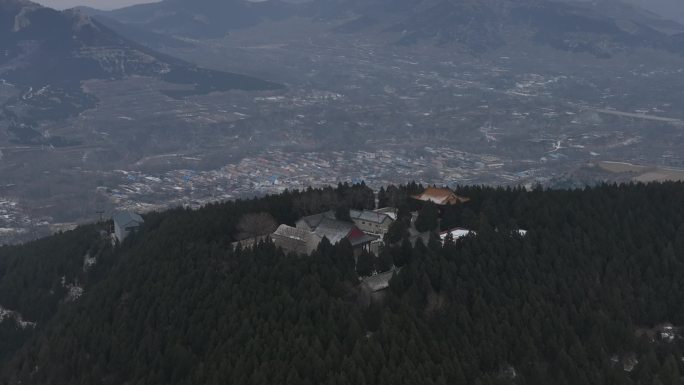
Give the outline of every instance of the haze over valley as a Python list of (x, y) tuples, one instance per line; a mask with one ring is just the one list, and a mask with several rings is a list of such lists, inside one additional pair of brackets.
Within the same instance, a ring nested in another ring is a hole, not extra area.
[[(466, 184), (576, 186), (604, 181), (680, 179), (684, 162), (684, 25), (618, 2), (602, 7), (578, 3), (494, 0), (482, 1), (321, 0), (308, 3), (170, 0), (108, 12), (85, 10), (56, 12), (19, 0), (3, 0), (0, 6), (0, 105), (0, 243), (29, 239), (123, 208), (145, 211), (180, 205), (197, 206), (214, 201), (355, 181), (375, 187), (412, 180), (429, 184)], [(635, 167), (612, 167), (616, 163), (632, 163)]]
[(26, 0), (0, 0), (0, 385), (244, 385), (683, 385), (684, 377), (684, 3), (661, 0), (170, 0), (140, 4), (132, 0), (48, 0), (56, 9)]

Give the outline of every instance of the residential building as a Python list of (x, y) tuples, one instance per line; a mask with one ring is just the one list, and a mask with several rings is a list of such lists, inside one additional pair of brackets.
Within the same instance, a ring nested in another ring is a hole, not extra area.
[(313, 233), (320, 241), (325, 237), (333, 244), (338, 243), (346, 238), (351, 243), (357, 256), (364, 250), (371, 251), (371, 243), (382, 237), (368, 234), (358, 227), (355, 223), (342, 221), (335, 219), (335, 214), (331, 211), (326, 212), (301, 218), (296, 224), (296, 229), (307, 231)]
[(350, 210), (350, 216), (356, 226), (363, 231), (367, 233), (383, 236), (388, 232), (390, 226), (395, 220), (388, 214), (376, 211), (362, 210)]
[(312, 232), (305, 229), (297, 228), (286, 225), (282, 225), (270, 236), (276, 246), (280, 247), (287, 253), (304, 254), (308, 255), (317, 247), (321, 239)]
[(432, 202), (438, 205), (444, 206), (449, 205), (454, 205), (467, 202), (471, 199), (465, 197), (457, 196), (454, 192), (447, 188), (428, 187), (423, 193), (418, 195), (412, 196), (414, 199), (426, 202)]
[(335, 220), (335, 213), (332, 211), (328, 211), (321, 213), (303, 217), (295, 223), (296, 228), (300, 229), (304, 229), (310, 231), (314, 231), (321, 223), (324, 219), (328, 219)]
[(392, 269), (392, 270), (367, 277), (362, 278), (362, 284), (365, 289), (373, 293), (387, 289), (390, 281), (393, 277), (395, 273), (398, 273), (400, 269)]
[(336, 244), (345, 239), (349, 241), (354, 249), (355, 256), (358, 256), (363, 251), (370, 251), (371, 243), (380, 237), (367, 234), (357, 227), (355, 224), (347, 222), (326, 218), (324, 218), (312, 233), (316, 234), (320, 239), (327, 238), (332, 244)]
[(113, 218), (114, 225), (114, 234), (116, 238), (119, 242), (123, 242), (130, 234), (138, 230), (138, 229), (144, 222), (141, 216), (136, 213), (128, 211), (124, 211), (113, 214)]
[(378, 209), (374, 210), (376, 213), (388, 215), (391, 219), (396, 221), (398, 214), (398, 209), (394, 207), (385, 207)]
[(360, 287), (361, 289), (361, 294), (358, 298), (363, 306), (368, 306), (373, 303), (381, 303), (384, 301), (390, 282), (394, 275), (399, 273), (400, 269), (393, 268), (392, 270), (374, 275), (369, 277), (362, 278)]

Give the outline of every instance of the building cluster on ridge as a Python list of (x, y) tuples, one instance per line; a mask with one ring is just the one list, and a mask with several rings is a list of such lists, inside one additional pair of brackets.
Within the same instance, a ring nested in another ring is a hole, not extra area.
[(118, 212), (113, 215), (114, 230), (112, 234), (113, 238), (112, 241), (117, 240), (118, 242), (122, 242), (131, 234), (137, 231), (144, 222), (143, 218), (139, 214), (129, 211), (121, 211), (123, 212)]
[[(296, 221), (294, 226), (273, 223), (275, 231), (270, 230), (233, 243), (233, 247), (250, 248), (265, 240), (269, 239), (287, 254), (294, 255), (309, 255), (316, 250), (324, 239), (333, 245), (345, 241), (349, 242), (356, 262), (365, 252), (379, 256), (386, 242), (391, 242), (388, 236), (394, 224), (401, 220), (399, 210), (391, 206), (372, 210), (343, 209), (339, 210), (331, 210), (303, 217)], [(434, 229), (422, 232), (417, 225), (420, 216), (419, 212), (411, 212), (409, 217), (403, 218), (405, 229), (405, 238), (413, 245), (420, 241), (427, 245), (436, 230), (442, 244), (448, 239), (457, 240), (470, 236), (477, 235), (475, 231), (459, 227), (440, 232), (439, 217)], [(420, 194), (409, 196), (414, 200), (433, 204), (440, 208), (467, 203), (471, 199), (459, 196), (447, 188), (428, 187)], [(369, 301), (382, 297), (392, 278), (399, 268), (392, 266), (388, 271), (373, 271), (371, 275), (361, 277), (361, 286)], [(130, 234), (135, 233), (144, 222), (141, 216), (131, 211), (117, 212), (113, 217), (112, 242), (123, 242)], [(521, 236), (525, 236), (526, 230), (517, 230)]]
[[(288, 253), (303, 254), (309, 254), (317, 248), (324, 237), (332, 244), (338, 243), (344, 239), (348, 240), (352, 247), (357, 258), (364, 250), (378, 255), (384, 244), (385, 235), (390, 231), (390, 227), (397, 221), (398, 209), (390, 207), (373, 210), (349, 210), (349, 216), (347, 220), (338, 218), (335, 211), (329, 211), (304, 217), (297, 221), (294, 227), (284, 224), (280, 225), (276, 231), (270, 235), (274, 243)], [(420, 194), (411, 198), (425, 202), (431, 202), (441, 206), (454, 205), (469, 202), (468, 198), (458, 196), (450, 189), (430, 187)], [(418, 214), (412, 213), (411, 221), (408, 231), (410, 241), (415, 244), (418, 239), (427, 242), (430, 236), (430, 232), (418, 231), (415, 226)], [(444, 240), (449, 232), (456, 239), (473, 233), (463, 229), (453, 229), (440, 235)]]
[(288, 253), (308, 254), (317, 248), (323, 238), (327, 238), (333, 245), (345, 239), (349, 241), (353, 248), (355, 256), (360, 255), (363, 251), (378, 252), (382, 239), (395, 219), (390, 214), (377, 210), (349, 210), (351, 221), (337, 219), (334, 211), (330, 211), (301, 218), (293, 227), (283, 224), (270, 236), (274, 243)]
[[(299, 218), (294, 227), (283, 223), (272, 233), (236, 242), (233, 246), (249, 247), (269, 236), (275, 244), (287, 253), (307, 255), (315, 250), (324, 238), (332, 244), (336, 244), (346, 239), (353, 247), (355, 258), (365, 251), (378, 255), (384, 244), (385, 235), (390, 231), (390, 227), (397, 221), (398, 209), (389, 207), (372, 210), (349, 210), (349, 218), (342, 219), (337, 217), (337, 213), (332, 210)], [(113, 239), (122, 242), (132, 233), (136, 231), (145, 222), (141, 216), (131, 211), (116, 212), (112, 218), (114, 223), (112, 235)], [(459, 196), (449, 189), (445, 188), (428, 187), (424, 192), (411, 198), (425, 202), (431, 202), (439, 206), (455, 205), (468, 202), (469, 198)], [(429, 239), (430, 233), (416, 230), (415, 223), (419, 214), (413, 212), (408, 232), (410, 241), (414, 244), (419, 239), (426, 243)], [(449, 234), (456, 239), (475, 233), (467, 229), (456, 228), (439, 234), (443, 241)]]

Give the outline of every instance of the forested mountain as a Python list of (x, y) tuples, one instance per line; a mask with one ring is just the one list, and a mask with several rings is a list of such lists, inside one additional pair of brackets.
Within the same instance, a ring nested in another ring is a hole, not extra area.
[[(360, 298), (359, 281), (349, 243), (334, 245), (325, 242), (309, 257), (285, 255), (267, 240), (253, 250), (231, 249), (240, 218), (247, 213), (268, 212), (279, 222), (292, 224), (300, 216), (342, 205), (361, 208), (373, 206), (366, 186), (350, 186), (212, 205), (196, 211), (180, 209), (149, 215), (139, 233), (116, 248), (100, 243), (101, 234), (92, 226), (22, 246), (0, 248), (0, 304), (39, 321), (33, 331), (11, 334), (9, 320), (1, 324), (4, 335), (14, 336), (13, 345), (3, 347), (2, 384), (226, 384), (664, 384), (680, 384), (684, 346), (677, 327), (684, 324), (684, 183), (608, 186), (557, 191), (463, 187), (456, 192), (472, 201), (442, 211), (442, 227), (463, 226), (478, 233), (457, 241), (447, 238), (443, 246), (436, 238), (412, 247), (406, 240), (386, 249), (382, 256), (401, 268), (392, 280), (385, 299), (367, 306)], [(414, 185), (382, 190), (382, 201), (406, 208), (419, 208), (406, 197), (422, 188)], [(87, 281), (81, 298), (66, 303), (57, 277), (66, 274), (67, 278)], [(98, 254), (98, 274), (82, 276), (83, 254)], [(526, 237), (518, 234), (520, 228), (528, 230)]]
[(40, 121), (60, 119), (75, 115), (96, 105), (97, 100), (82, 90), (82, 81), (94, 79), (119, 79), (132, 76), (142, 76), (154, 78), (170, 83), (185, 85), (194, 89), (185, 93), (196, 94), (234, 89), (259, 90), (281, 88), (278, 84), (246, 76), (199, 68), (186, 62), (163, 55), (124, 38), (101, 23), (76, 11), (58, 11), (24, 0), (0, 0), (0, 7), (0, 118), (0, 137), (10, 136), (13, 140), (21, 143), (60, 145), (59, 138), (51, 138), (47, 144), (35, 128)]
[[(637, 24), (646, 25), (650, 27), (664, 32), (673, 33), (682, 33), (684, 19), (680, 17), (681, 11), (675, 8), (681, 8), (673, 6), (671, 12), (662, 12), (662, 8), (665, 4), (655, 4), (659, 2), (652, 0), (647, 1), (635, 0), (562, 0), (568, 3), (583, 6), (587, 8), (592, 9), (599, 13), (605, 14), (621, 22), (630, 21)], [(665, 0), (662, 3), (670, 0)]]
[(107, 273), (114, 257), (108, 239), (103, 239), (99, 232), (100, 226), (86, 226), (73, 231), (36, 241), (21, 247), (0, 247), (0, 314), (4, 310), (12, 314), (0, 315), (0, 360), (5, 360), (37, 329), (41, 328), (53, 317), (60, 306), (67, 306), (78, 298), (82, 290), (87, 290)]
[(678, 0), (570, 0), (573, 1), (579, 1), (589, 3), (597, 4), (626, 3), (636, 5), (642, 8), (676, 21), (684, 23), (684, 9), (681, 8), (682, 3)]
[(370, 35), (383, 35), (391, 41), (401, 44), (411, 44), (422, 42), (467, 49), (472, 52), (484, 52), (504, 46), (516, 46), (522, 44), (544, 45), (571, 52), (586, 52), (601, 58), (639, 48), (646, 48), (684, 53), (672, 40), (670, 34), (683, 31), (681, 25), (635, 7), (631, 7), (626, 18), (624, 10), (616, 14), (615, 8), (626, 9), (625, 3), (612, 3), (598, 7), (572, 1), (566, 2), (546, 0), (424, 0), (416, 1), (394, 0), (316, 0), (295, 5), (276, 0), (255, 3), (244, 0), (219, 1), (215, 0), (190, 1), (184, 0), (165, 0), (158, 3), (135, 6), (99, 14), (116, 19), (123, 23), (161, 33), (198, 38), (213, 38), (222, 37), (234, 30), (254, 26), (264, 22), (298, 17), (302, 20), (331, 23), (332, 31)]
[(3, 0), (0, 4), (0, 53), (0, 75), (5, 81), (23, 86), (33, 86), (78, 87), (80, 81), (95, 78), (116, 78), (133, 75), (148, 76), (158, 76), (162, 79), (172, 81), (176, 72), (185, 72), (194, 76), (187, 75), (184, 83), (206, 85), (208, 77), (213, 77), (217, 87), (228, 87), (220, 78), (234, 76), (232, 87), (242, 89), (259, 89), (272, 87), (276, 85), (256, 79), (207, 70), (201, 70), (188, 63), (155, 52), (123, 38), (105, 26), (77, 11), (58, 11), (23, 0)]
[(232, 30), (253, 26), (263, 21), (270, 20), (277, 20), (295, 15), (296, 6), (279, 0), (271, 0), (255, 2), (240, 0), (168, 0), (163, 2), (137, 5), (101, 14), (136, 25), (143, 25), (152, 30), (163, 31), (173, 35), (189, 36), (194, 38), (205, 37), (221, 37)]

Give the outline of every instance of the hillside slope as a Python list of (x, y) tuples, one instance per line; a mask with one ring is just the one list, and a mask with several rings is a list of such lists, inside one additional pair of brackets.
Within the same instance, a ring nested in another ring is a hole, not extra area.
[(161, 33), (196, 38), (211, 38), (222, 37), (234, 30), (254, 26), (264, 22), (298, 17), (302, 20), (330, 23), (334, 31), (365, 34), (389, 33), (395, 43), (406, 44), (428, 41), (440, 45), (452, 45), (474, 52), (481, 52), (507, 45), (540, 44), (571, 52), (587, 52), (600, 57), (606, 57), (630, 50), (644, 48), (684, 53), (662, 30), (666, 25), (670, 30), (684, 27), (636, 7), (631, 8), (629, 17), (625, 18), (606, 7), (592, 7), (584, 3), (564, 2), (545, 0), (422, 0), (416, 1), (394, 0), (317, 0), (300, 4), (287, 4), (277, 0), (254, 3), (243, 0), (220, 1), (214, 0), (191, 1), (183, 0), (166, 0), (159, 3), (140, 5), (110, 12), (104, 14), (123, 23)]
[[(608, 186), (572, 191), (531, 191), (465, 187), (457, 192), (473, 199), (469, 203), (444, 213), (452, 223), (476, 229), (479, 234), (461, 241), (389, 247), (387, 254), (402, 270), (394, 276), (385, 300), (368, 307), (358, 300), (358, 282), (349, 245), (323, 245), (309, 258), (286, 257), (268, 241), (253, 250), (231, 250), (228, 243), (236, 222), (245, 212), (270, 212), (278, 221), (289, 222), (310, 210), (320, 210), (323, 195), (345, 201), (350, 189), (271, 197), (261, 200), (214, 205), (198, 211), (178, 210), (148, 216), (140, 234), (116, 251), (116, 262), (109, 275), (85, 293), (73, 307), (64, 308), (3, 366), (2, 384), (119, 384), (123, 383), (210, 384), (234, 383), (247, 384), (553, 384), (679, 384), (684, 341), (678, 331), (684, 320), (681, 304), (684, 296), (684, 184)], [(672, 338), (648, 338), (665, 322), (673, 322)], [(525, 238), (510, 233), (517, 228), (530, 229)]]
[(160, 54), (122, 37), (102, 24), (80, 13), (71, 11), (60, 12), (23, 0), (3, 0), (0, 4), (0, 86), (0, 113), (4, 121), (0, 128), (6, 128), (14, 141), (26, 144), (47, 144), (60, 145), (59, 138), (44, 139), (34, 128), (40, 121), (59, 119), (74, 115), (94, 106), (98, 101), (81, 90), (81, 82), (90, 79), (117, 79), (134, 76), (154, 77), (170, 83), (183, 84), (194, 90), (187, 93), (203, 93), (233, 89), (250, 90), (280, 89), (280, 85), (251, 77), (199, 68), (186, 62)]
[(103, 13), (112, 18), (135, 25), (143, 25), (151, 30), (162, 31), (168, 34), (186, 36), (194, 38), (211, 37), (221, 37), (233, 30), (253, 26), (265, 20), (277, 20), (290, 17), (295, 15), (296, 6), (279, 0), (271, 0), (256, 2), (252, 2), (241, 0), (169, 0), (158, 3), (143, 4)]

